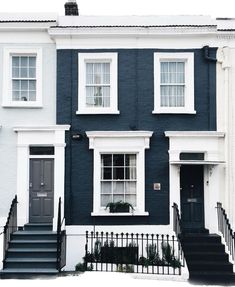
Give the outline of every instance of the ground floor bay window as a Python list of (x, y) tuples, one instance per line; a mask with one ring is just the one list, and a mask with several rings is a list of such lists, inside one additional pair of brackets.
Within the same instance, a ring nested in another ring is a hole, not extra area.
[[(149, 214), (145, 209), (145, 149), (149, 148), (149, 142), (152, 132), (146, 131), (91, 131), (86, 133), (89, 139), (89, 147), (94, 150), (94, 157), (93, 200), (93, 209), (92, 216), (137, 215), (146, 216)], [(130, 212), (125, 213), (123, 212), (111, 213), (109, 208), (106, 207), (120, 202), (130, 206)]]

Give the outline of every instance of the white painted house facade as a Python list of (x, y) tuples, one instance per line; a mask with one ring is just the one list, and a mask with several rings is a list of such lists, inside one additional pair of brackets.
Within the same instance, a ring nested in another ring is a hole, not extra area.
[[(57, 208), (59, 196), (63, 197), (64, 173), (64, 167), (65, 131), (69, 126), (56, 126), (56, 52), (55, 45), (48, 34), (48, 28), (56, 22), (57, 16), (53, 14), (0, 14), (0, 64), (2, 68), (0, 79), (0, 188), (1, 192), (0, 209), (0, 234), (6, 222), (10, 205), (15, 195), (17, 195), (18, 205), (18, 225), (22, 226), (29, 222), (31, 202), (30, 189), (33, 179), (31, 174), (32, 162), (39, 164), (41, 160), (49, 159), (51, 164), (51, 178), (53, 196), (51, 204), (53, 212), (57, 212)], [(46, 149), (51, 149), (51, 153), (47, 155)], [(44, 168), (48, 165), (45, 161)], [(1, 235), (1, 246), (3, 237)], [(54, 217), (54, 213), (50, 215)]]

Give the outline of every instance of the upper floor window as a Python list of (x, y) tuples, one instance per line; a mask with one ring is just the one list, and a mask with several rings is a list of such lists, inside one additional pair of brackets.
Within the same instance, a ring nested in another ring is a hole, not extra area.
[(77, 114), (105, 114), (120, 113), (117, 109), (117, 53), (79, 53), (79, 76), (78, 87), (79, 85), (78, 94), (78, 109)]
[(42, 107), (42, 91), (41, 93), (42, 85), (42, 54), (41, 49), (35, 49), (14, 48), (10, 49), (4, 49), (4, 68), (5, 72), (3, 78), (3, 106), (16, 107)]
[(13, 56), (12, 57), (12, 101), (36, 101), (36, 55), (25, 55), (21, 56), (17, 55)]
[(194, 58), (193, 53), (155, 53), (154, 58), (154, 109), (153, 113), (195, 113), (194, 108)]

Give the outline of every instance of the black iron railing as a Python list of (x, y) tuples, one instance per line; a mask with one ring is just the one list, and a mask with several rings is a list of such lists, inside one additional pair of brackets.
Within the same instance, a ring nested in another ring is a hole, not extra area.
[(15, 197), (12, 201), (8, 215), (6, 223), (3, 230), (4, 239), (3, 240), (3, 260), (5, 260), (7, 250), (8, 250), (11, 234), (16, 231), (17, 231), (17, 196), (15, 196)]
[(173, 209), (173, 229), (177, 237), (178, 238), (179, 238), (182, 232), (181, 224), (181, 220), (179, 212), (178, 205), (175, 203), (174, 202), (172, 207)]
[(57, 270), (60, 271), (66, 264), (66, 231), (62, 229), (64, 219), (65, 218), (61, 219), (61, 198), (59, 198), (58, 209), (57, 228)]
[(181, 274), (181, 267), (183, 266), (184, 262), (181, 251), (180, 243), (176, 237), (162, 234), (135, 234), (123, 233), (119, 234), (99, 232), (86, 232), (86, 239), (84, 263), (86, 270), (103, 271), (113, 271), (137, 273), (179, 275)]
[(228, 218), (224, 208), (223, 209), (221, 202), (220, 204), (218, 201), (216, 209), (217, 207), (218, 223), (218, 229), (222, 234), (223, 236), (229, 251), (231, 255), (233, 260), (234, 260), (235, 256), (235, 234), (232, 229)]

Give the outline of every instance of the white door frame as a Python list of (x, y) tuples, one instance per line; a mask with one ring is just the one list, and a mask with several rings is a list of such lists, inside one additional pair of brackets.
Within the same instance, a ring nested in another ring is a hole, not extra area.
[[(31, 146), (54, 146), (55, 149), (54, 154), (54, 207), (53, 230), (57, 230), (57, 223), (58, 203), (60, 196), (63, 204), (64, 204), (64, 184), (65, 162), (65, 131), (70, 129), (70, 125), (54, 125), (56, 126), (30, 127), (15, 127), (14, 130), (17, 134), (17, 187), (18, 211), (18, 226), (22, 226), (29, 222), (29, 159), (30, 161), (29, 148)], [(64, 209), (62, 206), (62, 219), (64, 216)]]

